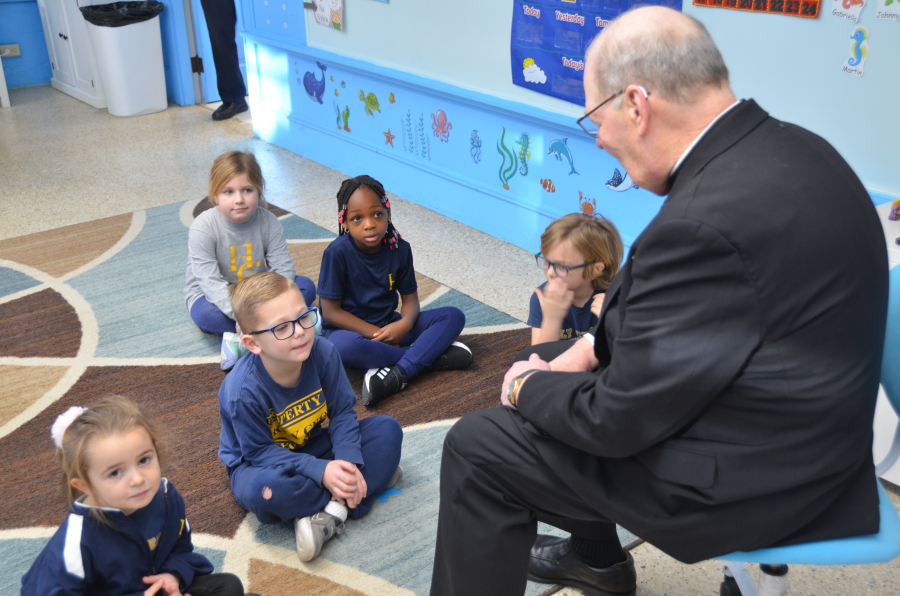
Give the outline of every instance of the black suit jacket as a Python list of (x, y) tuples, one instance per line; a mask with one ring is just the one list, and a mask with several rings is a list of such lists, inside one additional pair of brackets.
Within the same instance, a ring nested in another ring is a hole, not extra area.
[(871, 200), (852, 170), (827, 142), (804, 129), (775, 120), (751, 101), (745, 101), (722, 118), (700, 141), (674, 176), (671, 191), (661, 210), (634, 243), (625, 264), (608, 289), (594, 347), (602, 366), (595, 373), (535, 373), (518, 396), (521, 415), (553, 440), (537, 442), (547, 462), (577, 462), (579, 472), (564, 479), (570, 489), (596, 501), (607, 516), (681, 561), (693, 562), (729, 552), (877, 532), (879, 519), (871, 450), (873, 413), (878, 387), (886, 315), (888, 266), (882, 231)]

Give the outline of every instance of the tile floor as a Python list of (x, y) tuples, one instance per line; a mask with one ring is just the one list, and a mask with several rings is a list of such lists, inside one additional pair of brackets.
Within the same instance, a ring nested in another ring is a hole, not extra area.
[[(151, 207), (205, 197), (208, 171), (215, 156), (234, 148), (255, 152), (267, 181), (266, 199), (326, 228), (336, 228), (335, 194), (345, 175), (253, 137), (249, 114), (224, 122), (212, 122), (210, 115), (217, 105), (181, 107), (172, 105), (165, 112), (133, 118), (116, 118), (45, 86), (9, 90), (12, 108), (0, 109), (0, 203), (0, 240)], [(529, 294), (543, 279), (527, 252), (392, 195), (397, 227), (416, 249), (416, 269), (523, 321), (526, 317)], [(900, 558), (888, 564), (838, 567), (791, 566), (790, 595), (900, 596)], [(646, 543), (633, 550), (638, 568), (638, 596), (718, 595), (721, 563), (680, 564)], [(900, 490), (888, 486), (894, 504), (900, 508)], [(433, 238), (453, 238), (455, 242), (435, 243)], [(574, 596), (580, 592), (566, 589), (559, 593)]]

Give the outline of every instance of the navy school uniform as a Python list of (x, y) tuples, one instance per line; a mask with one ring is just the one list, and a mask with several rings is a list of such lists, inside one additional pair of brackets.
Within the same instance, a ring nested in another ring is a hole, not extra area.
[[(569, 311), (564, 319), (560, 333), (559, 340), (578, 339), (586, 333), (592, 332), (599, 320), (591, 311), (593, 299), (601, 291), (595, 291), (583, 306), (579, 307), (571, 305)], [(542, 326), (543, 314), (538, 297), (535, 291), (531, 297), (527, 325), (538, 329)], [(543, 282), (538, 289), (544, 290), (547, 282)]]
[(129, 516), (115, 508), (101, 508), (110, 525), (105, 525), (93, 518), (95, 508), (77, 502), (73, 504), (69, 514), (22, 580), (22, 596), (90, 595), (95, 596), (143, 595), (149, 586), (141, 578), (150, 575), (169, 573), (181, 578), (180, 590), (183, 594), (194, 582), (195, 578), (213, 573), (213, 566), (203, 555), (193, 552), (190, 526), (185, 515), (184, 501), (173, 485), (163, 478), (160, 489), (149, 505)]
[[(284, 387), (272, 379), (259, 356), (251, 353), (240, 359), (235, 367), (226, 377), (219, 391), (219, 408), (222, 421), (219, 457), (228, 470), (233, 494), (240, 505), (255, 514), (261, 523), (275, 523), (312, 515), (324, 508), (331, 499), (331, 492), (321, 483), (326, 465), (336, 459), (354, 463), (360, 468), (368, 488), (368, 496), (350, 513), (351, 517), (361, 517), (371, 509), (375, 496), (384, 489), (399, 464), (402, 444), (402, 429), (394, 419), (386, 416), (373, 416), (358, 422), (354, 408), (356, 401), (336, 348), (324, 337), (315, 337), (309, 358), (303, 362), (299, 379), (294, 387)], [(330, 426), (323, 428), (322, 423), (327, 417)]]
[[(382, 327), (401, 318), (396, 309), (399, 303), (399, 295), (414, 294), (417, 290), (411, 246), (400, 238), (394, 251), (383, 245), (377, 253), (369, 254), (358, 249), (350, 234), (344, 234), (332, 242), (324, 251), (319, 278), (319, 296), (340, 301), (342, 309), (375, 326)], [(456, 307), (441, 307), (420, 312), (414, 326), (401, 342), (399, 347), (372, 340), (354, 332), (337, 328), (323, 318), (323, 333), (337, 348), (344, 363), (349, 366), (364, 369), (389, 367), (399, 363), (410, 380), (441, 356), (457, 338), (465, 325), (465, 315)]]

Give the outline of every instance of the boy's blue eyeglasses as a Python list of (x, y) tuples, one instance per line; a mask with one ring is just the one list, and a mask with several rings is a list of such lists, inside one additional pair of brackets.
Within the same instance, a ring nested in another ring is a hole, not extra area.
[(582, 268), (597, 263), (598, 261), (587, 262), (574, 266), (568, 266), (555, 263), (545, 258), (540, 252), (534, 255), (536, 263), (543, 271), (546, 271), (552, 267), (556, 275), (561, 278), (567, 277), (570, 271)]
[(249, 335), (256, 335), (271, 332), (279, 340), (286, 340), (295, 334), (295, 325), (299, 324), (301, 328), (308, 329), (314, 327), (318, 321), (318, 309), (312, 306), (295, 320), (283, 322), (271, 328), (250, 332)]

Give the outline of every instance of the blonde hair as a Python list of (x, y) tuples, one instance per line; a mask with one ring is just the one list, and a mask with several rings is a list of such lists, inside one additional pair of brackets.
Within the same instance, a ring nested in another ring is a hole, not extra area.
[[(112, 395), (96, 402), (83, 411), (66, 429), (62, 437), (62, 445), (58, 450), (63, 471), (66, 491), (70, 506), (82, 493), (72, 485), (72, 479), (78, 478), (89, 487), (87, 451), (92, 442), (120, 433), (126, 433), (135, 428), (141, 428), (146, 431), (156, 449), (158, 460), (162, 463), (164, 448), (164, 443), (159, 433), (135, 403), (121, 396)], [(103, 517), (100, 513), (98, 517), (103, 521)]]
[(258, 162), (251, 152), (232, 151), (221, 155), (216, 158), (210, 172), (209, 180), (208, 199), (212, 205), (216, 205), (216, 197), (231, 179), (238, 175), (246, 174), (250, 182), (256, 188), (261, 206), (266, 207), (267, 205), (264, 199), (265, 182)]
[[(620, 268), (624, 250), (622, 239), (616, 227), (608, 220), (598, 215), (588, 215), (580, 213), (572, 213), (552, 222), (541, 236), (541, 252), (545, 255), (562, 241), (568, 239), (576, 250), (582, 255), (586, 262), (596, 261), (598, 263), (584, 268), (584, 278), (592, 278), (592, 286), (597, 291), (605, 291)], [(599, 263), (603, 264), (603, 269), (598, 276)]]
[(261, 305), (277, 297), (293, 288), (299, 290), (294, 281), (274, 272), (263, 272), (244, 279), (236, 284), (230, 286), (229, 291), (230, 300), (235, 317), (243, 332), (248, 333), (254, 330), (253, 327), (256, 323), (256, 313)]

